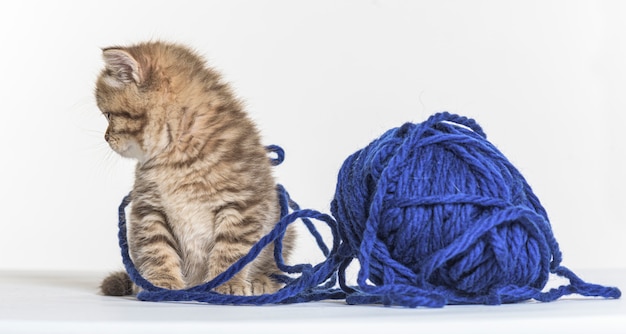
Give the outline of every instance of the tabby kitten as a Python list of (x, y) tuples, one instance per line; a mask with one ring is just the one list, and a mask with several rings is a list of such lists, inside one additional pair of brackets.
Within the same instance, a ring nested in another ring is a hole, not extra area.
[[(131, 209), (128, 224), (129, 253), (140, 273), (155, 286), (171, 289), (183, 289), (209, 281), (247, 253), (253, 244), (270, 231), (279, 219), (279, 207), (274, 180), (266, 150), (261, 144), (259, 132), (244, 111), (242, 104), (216, 71), (207, 67), (201, 58), (184, 46), (160, 42), (149, 42), (126, 47), (103, 48), (105, 67), (97, 80), (95, 94), (98, 107), (109, 122), (104, 138), (113, 150), (122, 156), (137, 159)], [(227, 282), (216, 288), (216, 292), (239, 295), (255, 295), (274, 292), (281, 286), (269, 277), (280, 272), (274, 263), (272, 247), (267, 247), (258, 258)], [(100, 286), (104, 295), (132, 294), (132, 285), (126, 273), (120, 272), (108, 276)], [(292, 248), (294, 233), (289, 229), (285, 241), (285, 258)]]

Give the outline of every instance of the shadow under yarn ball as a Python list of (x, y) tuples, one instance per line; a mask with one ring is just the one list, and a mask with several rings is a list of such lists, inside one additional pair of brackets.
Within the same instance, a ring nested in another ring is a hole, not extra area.
[(421, 124), (408, 123), (399, 128), (392, 129), (366, 147), (348, 158), (340, 171), (335, 198), (331, 207), (344, 241), (361, 266), (358, 279), (364, 299), (369, 295), (378, 296), (370, 301), (396, 304), (392, 299), (385, 302), (385, 298), (404, 298), (414, 294), (435, 297), (445, 303), (476, 303), (497, 304), (537, 298), (548, 280), (549, 274), (559, 266), (561, 255), (544, 209), (519, 171), (489, 142), (479, 125), (470, 119), (440, 112)]

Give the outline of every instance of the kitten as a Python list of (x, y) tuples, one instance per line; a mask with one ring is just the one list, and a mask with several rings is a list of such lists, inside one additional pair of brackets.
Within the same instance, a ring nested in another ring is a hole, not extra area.
[[(207, 67), (200, 57), (184, 46), (159, 42), (149, 42), (126, 47), (103, 48), (105, 67), (97, 80), (95, 94), (98, 107), (109, 122), (104, 138), (113, 150), (122, 156), (137, 159), (131, 210), (128, 223), (128, 239), (131, 256), (140, 273), (155, 286), (171, 289), (182, 289), (208, 282), (249, 251), (250, 247), (271, 229), (279, 219), (279, 207), (275, 181), (271, 173), (271, 165), (257, 129), (244, 111), (242, 104), (216, 71)], [(269, 277), (280, 272), (273, 261), (273, 247), (267, 247), (258, 258), (227, 282), (216, 288), (216, 292), (239, 295), (255, 295), (275, 292), (281, 285)], [(132, 286), (126, 273), (113, 273), (103, 281), (101, 288), (104, 295), (123, 295), (132, 293)], [(293, 246), (294, 232), (289, 228), (285, 240), (285, 258)]]

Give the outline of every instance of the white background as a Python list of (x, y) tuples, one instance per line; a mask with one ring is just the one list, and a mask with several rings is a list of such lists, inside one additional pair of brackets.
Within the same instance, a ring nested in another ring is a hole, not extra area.
[[(0, 9), (0, 269), (75, 270), (106, 271), (121, 268), (117, 239), (116, 205), (132, 186), (133, 163), (113, 155), (102, 138), (106, 123), (93, 102), (93, 84), (102, 66), (100, 47), (159, 39), (184, 43), (195, 48), (232, 83), (263, 132), (266, 144), (281, 144), (288, 154), (286, 161), (275, 173), (302, 206), (328, 212), (339, 167), (345, 158), (386, 130), (408, 121), (419, 122), (436, 112), (446, 110), (478, 119), (491, 140), (521, 170), (548, 211), (568, 268), (625, 267), (626, 197), (626, 135), (624, 129), (626, 98), (626, 5), (619, 1), (216, 1), (2, 1)], [(298, 254), (304, 261), (315, 256), (305, 243)]]

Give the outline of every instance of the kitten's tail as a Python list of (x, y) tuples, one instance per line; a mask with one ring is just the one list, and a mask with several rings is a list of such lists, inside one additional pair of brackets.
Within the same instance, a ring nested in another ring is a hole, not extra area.
[(107, 296), (122, 296), (131, 295), (136, 293), (134, 285), (127, 273), (122, 271), (112, 273), (103, 280), (100, 286), (101, 293)]

